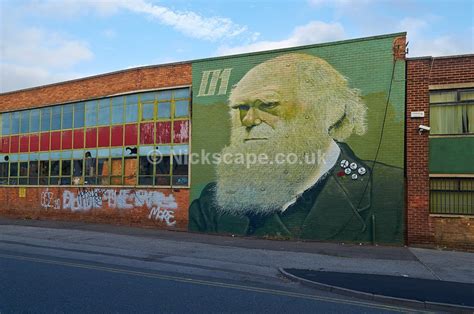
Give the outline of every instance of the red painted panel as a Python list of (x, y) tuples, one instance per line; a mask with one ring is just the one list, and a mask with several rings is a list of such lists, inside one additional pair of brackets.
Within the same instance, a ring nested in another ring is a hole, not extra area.
[(21, 135), (20, 138), (20, 152), (28, 152), (29, 148), (29, 136), (27, 135)]
[(174, 133), (173, 140), (174, 138), (174, 143), (188, 143), (189, 141), (189, 120), (186, 120), (182, 121), (175, 121), (174, 124), (174, 130), (173, 128)]
[(73, 148), (76, 149), (84, 148), (84, 131), (83, 129), (74, 130)]
[(95, 128), (91, 128), (86, 130), (86, 148), (93, 148), (97, 147), (97, 129)]
[(153, 122), (151, 123), (144, 123), (140, 124), (140, 144), (153, 144), (154, 142), (154, 128), (155, 124)]
[(54, 131), (56, 132), (51, 132), (51, 150), (60, 150), (61, 148), (61, 131)]
[(37, 134), (31, 134), (30, 137), (30, 152), (37, 152), (39, 149), (39, 135)]
[(62, 149), (71, 149), (72, 147), (72, 132), (71, 130), (67, 130), (62, 132)]
[(0, 144), (2, 147), (2, 152), (5, 153), (9, 153), (10, 151), (10, 146), (9, 148), (10, 141), (10, 137), (3, 137), (1, 142)]
[(137, 125), (133, 124), (129, 125), (126, 125), (125, 128), (125, 145), (136, 145), (137, 143), (138, 130)]
[(110, 127), (100, 127), (98, 130), (98, 146), (101, 147), (106, 147), (110, 146)]
[(171, 122), (157, 122), (156, 143), (163, 144), (167, 143), (171, 143)]
[(48, 132), (44, 133), (41, 133), (40, 136), (40, 151), (48, 151), (50, 148), (50, 133)]
[(17, 153), (19, 150), (19, 136), (17, 135), (13, 135), (15, 136), (11, 136), (10, 141), (10, 152), (13, 153)]
[(112, 133), (111, 138), (111, 146), (122, 146), (123, 144), (123, 126), (113, 126), (111, 132)]

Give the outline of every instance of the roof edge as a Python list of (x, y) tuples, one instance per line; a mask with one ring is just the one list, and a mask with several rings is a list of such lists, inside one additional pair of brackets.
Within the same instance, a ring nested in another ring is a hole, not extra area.
[(180, 65), (214, 60), (248, 56), (253, 55), (258, 55), (277, 52), (283, 52), (298, 49), (303, 49), (320, 47), (364, 41), (387, 38), (399, 36), (406, 36), (408, 32), (397, 32), (399, 33), (394, 33), (349, 39), (323, 43), (313, 44), (283, 48), (268, 50), (235, 54), (188, 60), (152, 65), (131, 68), (87, 76), (69, 80), (36, 86), (0, 93), (0, 96), (33, 90), (42, 88), (49, 87), (96, 78), (122, 73), (152, 68)]
[(457, 55), (453, 55), (435, 56), (437, 57), (429, 56), (411, 57), (406, 58), (407, 61), (411, 60), (430, 59), (450, 59), (459, 58), (474, 57), (474, 54), (461, 54)]

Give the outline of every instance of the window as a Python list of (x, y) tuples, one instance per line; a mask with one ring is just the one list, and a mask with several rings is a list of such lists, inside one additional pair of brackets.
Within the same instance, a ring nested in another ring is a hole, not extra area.
[(146, 156), (141, 156), (139, 159), (139, 185), (153, 185), (153, 172), (154, 164), (152, 160)]
[(11, 126), (10, 124), (11, 130), (10, 128), (11, 133), (9, 134), (18, 134), (20, 130), (20, 112), (14, 112), (12, 113), (11, 114)]
[(20, 133), (29, 133), (29, 123), (30, 111), (28, 110), (29, 111), (24, 111), (20, 112)]
[(188, 115), (189, 105), (189, 101), (187, 100), (183, 101), (183, 100), (179, 101), (176, 101), (175, 106), (175, 117), (179, 118), (180, 117), (187, 117)]
[(55, 106), (51, 108), (51, 130), (60, 130), (61, 128), (61, 115), (62, 107), (60, 106)]
[(171, 175), (171, 171), (170, 156), (162, 156), (161, 160), (156, 164), (156, 185), (162, 186), (166, 186), (170, 185), (171, 181), (170, 179)]
[(142, 103), (142, 121), (147, 120), (153, 120), (154, 116), (154, 103)]
[(40, 161), (39, 170), (39, 184), (42, 185), (46, 185), (48, 184), (49, 170), (49, 160), (42, 160)]
[(91, 102), (87, 102), (85, 106), (86, 108), (85, 125), (88, 126), (96, 126), (97, 124), (97, 102), (95, 101), (89, 101)]
[(134, 122), (138, 121), (138, 96), (136, 95), (130, 95), (126, 97), (126, 122)]
[(430, 212), (436, 214), (474, 215), (474, 178), (430, 178)]
[(85, 113), (85, 107), (84, 103), (78, 103), (74, 104), (74, 128), (80, 128), (84, 127)]
[(62, 119), (62, 129), (71, 129), (73, 125), (73, 106), (74, 105), (71, 104), (63, 106)]
[(124, 121), (124, 101), (123, 97), (115, 97), (111, 99), (112, 109), (112, 124), (122, 124)]
[(106, 98), (108, 99), (103, 99), (99, 101), (98, 116), (98, 125), (109, 125), (110, 123), (110, 99)]
[(48, 131), (50, 130), (51, 114), (51, 108), (42, 108), (41, 111), (41, 131)]
[(169, 102), (158, 103), (158, 118), (161, 119), (169, 119), (171, 115), (171, 103)]
[(10, 133), (10, 113), (6, 113), (2, 114), (2, 121), (1, 119), (2, 127), (2, 134), (3, 136), (11, 134)]
[(173, 185), (178, 186), (187, 186), (188, 184), (188, 155), (174, 155), (173, 158)]
[[(167, 187), (175, 186), (188, 187), (189, 167), (187, 163), (189, 139), (190, 99), (190, 88), (180, 88), (119, 96), (66, 104), (0, 114), (0, 123), (2, 156), (0, 154), (0, 185), (127, 185), (131, 186), (144, 185)], [(463, 95), (462, 99), (470, 96)]]
[(32, 110), (30, 114), (30, 131), (31, 133), (35, 133), (39, 131), (40, 125), (40, 110), (38, 109), (34, 109), (36, 110)]
[(30, 155), (29, 168), (29, 176), (28, 174), (29, 179), (28, 184), (31, 185), (36, 185), (38, 184), (39, 170), (38, 168), (39, 164), (38, 160), (31, 160), (31, 156)]
[(8, 160), (5, 160), (4, 156), (0, 155), (0, 184), (3, 185), (7, 185), (8, 183), (8, 169), (9, 165)]
[(431, 129), (430, 134), (437, 135), (470, 134), (474, 133), (474, 90), (444, 90), (440, 91), (430, 91), (430, 123)]

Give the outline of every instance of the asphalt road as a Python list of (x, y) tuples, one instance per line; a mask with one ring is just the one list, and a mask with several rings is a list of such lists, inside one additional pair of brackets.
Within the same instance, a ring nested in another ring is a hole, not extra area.
[(398, 308), (356, 301), (348, 299), (322, 297), (315, 294), (299, 293), (294, 291), (269, 287), (250, 285), (243, 282), (208, 280), (187, 275), (165, 274), (143, 269), (131, 268), (42, 255), (38, 255), (0, 250), (0, 313), (34, 312), (32, 313), (55, 312), (111, 313), (150, 312), (158, 313), (171, 312), (204, 313), (209, 312), (309, 313), (322, 312), (362, 312), (366, 313), (397, 312)]

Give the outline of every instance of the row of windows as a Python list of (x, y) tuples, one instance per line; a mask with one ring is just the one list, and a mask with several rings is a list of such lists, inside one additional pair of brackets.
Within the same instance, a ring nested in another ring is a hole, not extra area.
[(145, 122), (137, 124), (116, 125), (111, 127), (107, 126), (94, 128), (57, 131), (27, 134), (23, 135), (12, 135), (0, 138), (0, 153), (36, 152), (40, 151), (59, 150), (105, 147), (112, 146), (158, 144), (168, 144), (172, 143), (176, 144), (187, 143), (189, 140), (189, 119), (183, 120), (151, 122)]
[(465, 134), (474, 134), (474, 90), (470, 89), (462, 89), (458, 90), (430, 91), (430, 134), (436, 135)]
[(152, 146), (144, 146), (137, 149), (132, 147), (90, 150), (76, 150), (59, 152), (28, 154), (22, 154), (0, 155), (0, 185), (132, 185), (180, 186), (184, 187), (188, 186), (189, 169), (188, 164), (188, 148), (186, 144), (177, 146), (161, 146), (158, 150)]
[(25, 110), (1, 114), (0, 120), (2, 135), (33, 133), (43, 131), (78, 128), (116, 124), (130, 123), (142, 121), (180, 119), (189, 117), (190, 93), (189, 87), (180, 89), (159, 91), (107, 98), (71, 104), (53, 106), (39, 109)]

